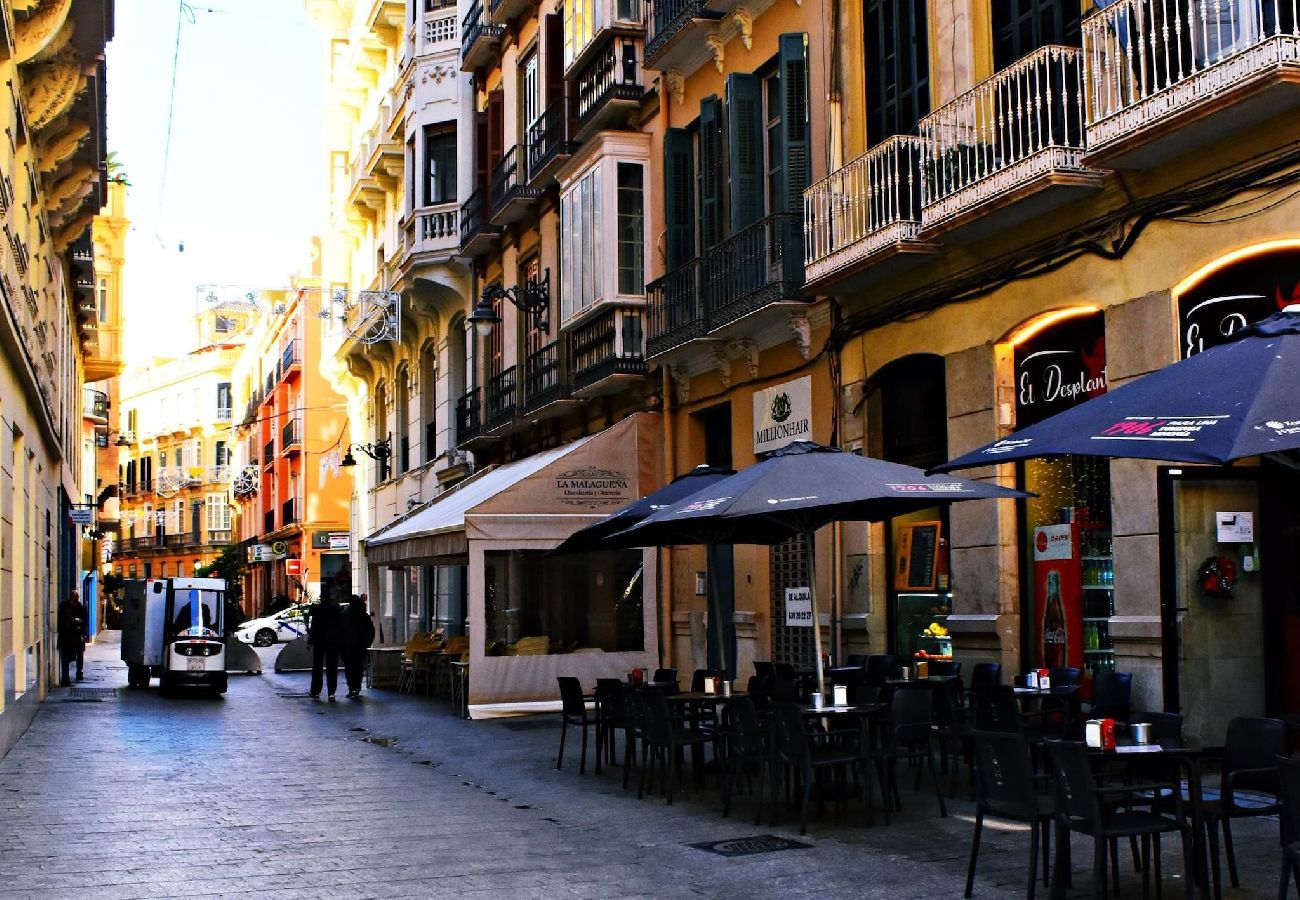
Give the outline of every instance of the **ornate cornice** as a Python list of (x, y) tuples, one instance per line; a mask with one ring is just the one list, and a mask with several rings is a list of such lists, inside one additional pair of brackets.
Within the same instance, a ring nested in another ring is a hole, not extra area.
[(37, 2), (18, 0), (12, 4), (15, 12), (28, 11), (25, 17), (15, 17), (15, 57), (18, 64), (30, 62), (39, 55), (48, 51), (58, 38), (65, 42), (70, 35), (70, 27), (67, 36), (60, 37), (72, 6), (72, 0), (41, 0)]
[(84, 122), (77, 121), (68, 123), (62, 130), (48, 138), (38, 156), (38, 168), (44, 175), (53, 173), (74, 154), (90, 134), (90, 126)]
[(29, 66), (24, 79), (23, 98), (29, 128), (34, 132), (44, 129), (68, 111), (87, 84), (80, 63), (62, 56), (59, 60)]

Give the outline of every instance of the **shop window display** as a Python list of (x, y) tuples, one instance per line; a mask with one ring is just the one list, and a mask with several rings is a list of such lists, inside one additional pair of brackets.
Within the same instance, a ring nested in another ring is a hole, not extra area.
[(567, 652), (590, 650), (612, 652), (644, 650), (642, 552), (634, 550), (608, 551), (547, 557), (544, 551), (488, 551), (484, 553), (485, 635), (488, 655)]

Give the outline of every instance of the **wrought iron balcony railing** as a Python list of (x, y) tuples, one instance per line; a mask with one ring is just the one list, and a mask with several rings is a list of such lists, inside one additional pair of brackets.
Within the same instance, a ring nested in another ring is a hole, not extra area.
[(107, 421), (109, 410), (109, 401), (107, 393), (91, 388), (84, 388), (83, 397), (83, 416), (90, 418)]
[(489, 188), (482, 186), (472, 192), (460, 209), (460, 241), (462, 248), (487, 225), (487, 202), (489, 194)]
[(487, 427), (493, 428), (507, 423), (513, 419), (517, 404), (517, 367), (512, 366), (488, 378), (486, 395), (487, 415)]
[(647, 285), (647, 354), (655, 356), (693, 339), (703, 337), (706, 331), (705, 307), (700, 289), (701, 259), (696, 258)]
[(696, 19), (720, 19), (720, 14), (709, 10), (704, 0), (647, 0), (646, 20), (647, 38), (645, 53), (647, 64), (651, 64), (674, 36), (689, 26)]
[(479, 387), (474, 387), (456, 401), (456, 440), (458, 444), (463, 444), (482, 433), (481, 407), (481, 391)]
[(639, 309), (611, 308), (572, 329), (568, 334), (570, 366), (574, 391), (579, 390), (615, 375), (643, 375), (646, 371), (644, 354), (643, 319)]
[(524, 400), (526, 409), (532, 410), (562, 398), (567, 394), (561, 350), (562, 345), (558, 340), (548, 343), (526, 357), (524, 369)]
[(538, 178), (549, 163), (561, 156), (569, 154), (571, 150), (569, 139), (569, 105), (565, 97), (561, 96), (550, 104), (528, 130), (528, 180), (532, 181)]
[(281, 446), (283, 450), (287, 451), (295, 447), (301, 447), (301, 432), (298, 420), (291, 420), (284, 425), (281, 431)]
[[(635, 46), (630, 40), (622, 43), (609, 43), (594, 56), (574, 77), (573, 116), (580, 130), (603, 112), (611, 101), (622, 101), (628, 104), (639, 102), (643, 89), (640, 78)], [(623, 52), (620, 58), (620, 47)]]
[(285, 527), (294, 524), (298, 521), (297, 510), (297, 506), (295, 500), (291, 499), (284, 502), (281, 506), (281, 527)]
[(274, 439), (265, 443), (263, 451), (263, 465), (269, 465), (273, 463), (275, 459), (275, 444)]

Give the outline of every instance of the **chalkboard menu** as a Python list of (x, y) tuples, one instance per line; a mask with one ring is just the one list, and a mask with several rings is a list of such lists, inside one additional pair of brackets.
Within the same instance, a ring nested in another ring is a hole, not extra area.
[(899, 527), (895, 574), (895, 589), (902, 591), (933, 591), (937, 583), (941, 522), (935, 521), (915, 523)]

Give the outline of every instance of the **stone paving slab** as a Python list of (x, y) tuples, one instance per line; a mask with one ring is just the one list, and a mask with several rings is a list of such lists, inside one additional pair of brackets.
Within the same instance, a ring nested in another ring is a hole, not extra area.
[[(263, 651), (264, 676), (235, 676), (224, 699), (166, 698), (126, 688), (115, 644), (91, 646), (86, 674), (117, 694), (100, 702), (60, 703), (67, 689), (55, 690), (27, 733), (0, 763), (0, 897), (348, 897), (724, 897), (960, 897), (971, 831), (972, 805), (964, 798), (949, 801), (950, 816), (941, 820), (928, 783), (917, 795), (903, 782), (904, 810), (891, 827), (864, 828), (862, 809), (851, 804), (847, 815), (815, 817), (803, 838), (785, 813), (782, 824), (754, 826), (751, 798), (739, 797), (730, 818), (722, 819), (717, 790), (691, 791), (689, 778), (673, 804), (621, 789), (621, 769), (578, 775), (576, 743), (571, 740), (564, 770), (555, 771), (558, 720), (537, 727), (457, 720), (440, 701), (376, 691), (332, 704), (305, 699), (306, 673), (272, 674), (275, 647)], [(1023, 897), (1027, 831), (990, 822), (982, 842), (976, 898)], [(1224, 890), (1229, 899), (1275, 896), (1279, 857), (1275, 818), (1233, 825), (1244, 887)], [(798, 840), (810, 848), (727, 858), (688, 845), (767, 834)], [(1165, 892), (1182, 895), (1177, 841), (1165, 842)], [(1074, 897), (1086, 895), (1090, 847), (1076, 838)], [(1141, 886), (1124, 850), (1120, 856), (1125, 892), (1134, 897)]]

